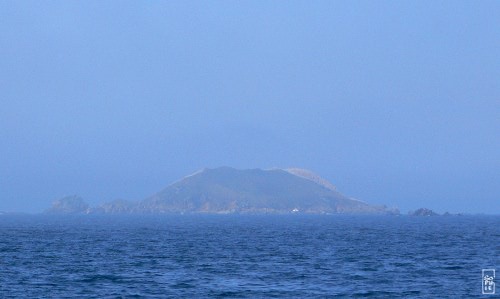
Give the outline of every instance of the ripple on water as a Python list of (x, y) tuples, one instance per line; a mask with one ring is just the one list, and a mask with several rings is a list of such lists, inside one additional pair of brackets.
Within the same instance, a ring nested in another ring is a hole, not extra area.
[[(500, 217), (452, 217), (429, 219), (402, 217), (345, 217), (331, 216), (303, 217), (296, 215), (292, 217), (279, 216), (157, 217), (72, 217), (50, 218), (38, 216), (0, 218), (0, 293), (2, 297), (84, 297), (88, 298), (143, 297), (224, 297), (235, 298), (280, 297), (305, 298), (312, 297), (435, 298), (480, 297), (480, 269), (486, 267), (498, 269), (500, 252)], [(488, 227), (488, 233), (484, 234), (484, 227)]]

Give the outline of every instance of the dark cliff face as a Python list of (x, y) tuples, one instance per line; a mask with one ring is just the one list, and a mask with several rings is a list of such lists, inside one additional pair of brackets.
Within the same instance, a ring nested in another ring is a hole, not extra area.
[(206, 169), (185, 178), (169, 186), (160, 192), (140, 202), (134, 210), (147, 213), (192, 212), (221, 213), (369, 213), (389, 213), (384, 207), (375, 207), (362, 202), (348, 198), (333, 189), (316, 182), (280, 169), (268, 170), (255, 169), (247, 170), (238, 170), (227, 167), (212, 169)]
[(74, 195), (72, 196), (68, 196), (57, 200), (53, 202), (52, 207), (46, 211), (46, 213), (53, 214), (82, 214), (89, 213), (89, 205), (79, 196)]

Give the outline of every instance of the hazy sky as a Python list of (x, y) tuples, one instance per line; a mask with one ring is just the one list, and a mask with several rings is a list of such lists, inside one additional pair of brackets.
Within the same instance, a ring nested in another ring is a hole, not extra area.
[(372, 203), (396, 206), (404, 211), (424, 206), (440, 211), (500, 213), (500, 1), (173, 1), (0, 1), (0, 210), (37, 212), (47, 208), (54, 199), (71, 194), (79, 194), (92, 204), (120, 198), (138, 200), (203, 167), (231, 166), (237, 168), (300, 167), (313, 170), (332, 182), (344, 194)]

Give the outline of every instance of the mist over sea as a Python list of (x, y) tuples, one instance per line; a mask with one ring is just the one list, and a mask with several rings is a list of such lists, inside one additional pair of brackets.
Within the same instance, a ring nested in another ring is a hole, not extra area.
[(481, 270), (487, 268), (500, 269), (500, 216), (445, 216), (435, 217), (385, 216), (306, 216), (302, 215), (272, 216), (229, 215), (141, 216), (102, 216), (90, 215), (68, 216), (25, 216), (1, 215), (0, 223), (0, 298), (70, 297), (87, 298), (195, 298), (218, 297), (243, 298), (276, 297), (281, 298), (351, 297), (420, 298), (468, 298), (481, 297)]

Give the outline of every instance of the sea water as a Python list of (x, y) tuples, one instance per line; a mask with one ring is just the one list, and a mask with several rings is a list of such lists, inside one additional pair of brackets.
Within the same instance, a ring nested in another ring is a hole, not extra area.
[(4, 216), (0, 217), (0, 298), (15, 298), (207, 298), (218, 297), (241, 298), (314, 298), (337, 297), (412, 298), (455, 298), (494, 297), (499, 295), (482, 295), (482, 269), (500, 269), (500, 216), (445, 216), (435, 217), (385, 216), (339, 216), (335, 215), (313, 216), (297, 215), (281, 216), (209, 215), (145, 216)]

